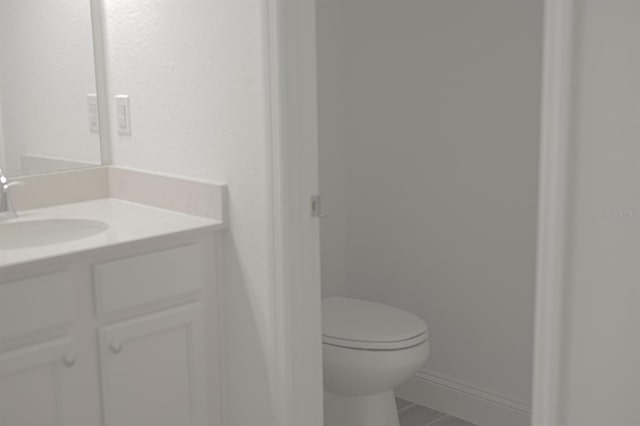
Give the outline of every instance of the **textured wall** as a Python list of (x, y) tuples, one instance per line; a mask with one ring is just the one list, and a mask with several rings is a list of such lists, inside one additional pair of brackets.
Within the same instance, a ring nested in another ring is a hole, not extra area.
[(570, 198), (569, 270), (567, 286), (567, 315), (564, 369), (564, 399), (560, 405), (564, 411), (563, 426), (628, 426), (640, 424), (640, 411), (638, 407), (638, 385), (640, 381), (640, 345), (637, 337), (640, 313), (638, 309), (640, 265), (637, 258), (640, 251), (640, 161), (640, 152), (638, 115), (640, 110), (640, 48), (638, 41), (640, 22), (640, 4), (636, 0), (578, 1), (576, 20), (578, 24), (574, 105), (574, 133), (571, 146), (572, 176), (569, 192)]
[[(343, 17), (339, 19), (321, 11), (336, 11), (337, 5), (320, 7), (320, 143), (322, 155), (321, 174), (326, 200), (346, 201), (346, 223), (338, 207), (338, 223), (323, 222), (323, 280), (344, 268), (340, 260), (328, 265), (336, 245), (345, 244), (346, 260), (346, 289), (350, 296), (393, 304), (417, 314), (429, 322), (433, 353), (425, 369), (460, 382), (527, 403), (530, 397), (533, 321), (539, 136), (543, 22), (543, 0), (465, 0), (429, 1), (345, 0)], [(335, 293), (340, 279), (325, 280), (325, 293)], [(341, 116), (339, 102), (346, 102), (346, 112)], [(330, 181), (336, 178), (345, 179), (341, 187)], [(340, 66), (322, 61), (344, 61)], [(342, 29), (333, 28), (342, 18)], [(346, 184), (347, 194), (340, 194)]]
[(100, 164), (99, 136), (88, 130), (87, 95), (96, 91), (95, 86), (93, 50), (89, 1), (66, 0), (52, 1), (30, 0), (3, 0), (0, 4), (0, 111), (3, 123), (2, 130), (7, 164), (10, 174), (20, 174), (20, 154), (26, 154), (52, 157), (72, 161)]
[(248, 426), (272, 424), (269, 396), (272, 333), (271, 290), (268, 260), (268, 209), (266, 121), (263, 0), (153, 0), (105, 0), (109, 83), (112, 95), (127, 94), (131, 97), (132, 119), (132, 137), (118, 137), (117, 128), (113, 129), (113, 158), (116, 165), (229, 183), (231, 231), (225, 237), (225, 298), (228, 363), (224, 368), (227, 375), (227, 424)]

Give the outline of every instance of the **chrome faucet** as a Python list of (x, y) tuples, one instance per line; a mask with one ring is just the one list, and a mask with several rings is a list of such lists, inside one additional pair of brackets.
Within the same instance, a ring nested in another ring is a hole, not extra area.
[(25, 182), (19, 181), (13, 181), (9, 182), (8, 178), (3, 173), (2, 169), (0, 169), (0, 221), (12, 219), (17, 217), (17, 215), (10, 198), (10, 191), (12, 187), (16, 186), (25, 185)]

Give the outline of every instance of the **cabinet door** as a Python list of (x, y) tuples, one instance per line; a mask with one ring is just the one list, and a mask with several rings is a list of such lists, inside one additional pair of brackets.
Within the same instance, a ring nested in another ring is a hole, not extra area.
[(74, 405), (73, 396), (79, 393), (71, 388), (73, 381), (68, 379), (69, 369), (75, 365), (75, 357), (71, 350), (71, 339), (60, 339), (6, 353), (0, 355), (0, 426), (63, 426), (69, 424), (67, 407)]
[(99, 334), (101, 361), (104, 426), (204, 426), (205, 412), (204, 400), (205, 375), (203, 359), (202, 312), (199, 303), (121, 322), (101, 328)]

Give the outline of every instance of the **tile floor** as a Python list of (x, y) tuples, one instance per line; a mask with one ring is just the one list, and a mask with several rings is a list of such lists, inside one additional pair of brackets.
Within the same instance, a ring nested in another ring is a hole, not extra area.
[(400, 420), (400, 426), (475, 426), (473, 424), (438, 411), (428, 408), (397, 398), (396, 400), (398, 408)]

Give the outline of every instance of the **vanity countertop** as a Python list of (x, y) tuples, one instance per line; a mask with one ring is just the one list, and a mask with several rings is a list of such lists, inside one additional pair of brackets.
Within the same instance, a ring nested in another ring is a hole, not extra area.
[(20, 217), (7, 222), (15, 223), (40, 220), (71, 219), (93, 220), (106, 223), (108, 228), (94, 235), (70, 241), (22, 248), (5, 248), (0, 240), (0, 279), (3, 268), (56, 258), (118, 246), (128, 245), (147, 240), (156, 240), (219, 230), (226, 227), (221, 221), (176, 212), (121, 200), (109, 198), (19, 212)]

